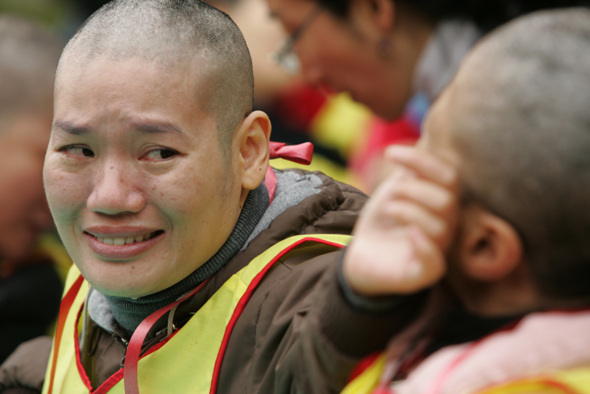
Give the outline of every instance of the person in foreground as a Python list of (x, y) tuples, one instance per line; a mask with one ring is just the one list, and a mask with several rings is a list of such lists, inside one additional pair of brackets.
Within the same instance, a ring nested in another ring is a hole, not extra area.
[(587, 205), (590, 198), (590, 90), (590, 12), (585, 9), (538, 12), (517, 20), (489, 35), (468, 54), (458, 73), (427, 116), (423, 137), (415, 148), (394, 148), (387, 153), (402, 167), (379, 187), (361, 214), (345, 257), (343, 271), (352, 289), (362, 295), (410, 294), (427, 291), (431, 296), (420, 317), (404, 332), (393, 336), (387, 350), (349, 384), (344, 393), (574, 393), (590, 393), (590, 220)]
[[(298, 153), (270, 142), (270, 119), (261, 111), (252, 111), (253, 81), (250, 56), (241, 33), (228, 16), (198, 0), (124, 0), (108, 3), (89, 18), (64, 49), (56, 74), (54, 119), (44, 167), (46, 195), (57, 229), (75, 265), (68, 276), (51, 356), (36, 354), (37, 359), (50, 358), (42, 392), (211, 393), (337, 393), (345, 384), (349, 371), (361, 357), (386, 345), (390, 332), (410, 318), (420, 297), (406, 303), (361, 305), (337, 274), (342, 251), (366, 196), (319, 173), (268, 170), (268, 156)], [(29, 362), (16, 353), (10, 371), (12, 382), (39, 391), (19, 374), (19, 365)]]

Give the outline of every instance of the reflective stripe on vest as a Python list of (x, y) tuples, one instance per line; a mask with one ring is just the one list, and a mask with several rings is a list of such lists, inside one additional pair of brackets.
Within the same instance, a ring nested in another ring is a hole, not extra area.
[[(287, 254), (305, 248), (316, 248), (319, 255), (344, 246), (350, 241), (351, 236), (334, 234), (294, 236), (277, 243), (255, 258), (245, 267), (228, 279), (182, 328), (151, 349), (139, 360), (138, 371), (139, 390), (142, 394), (157, 393), (210, 393), (215, 392), (216, 381), (228, 338), (235, 323), (255, 288), (266, 273), (276, 262)], [(80, 314), (88, 288), (88, 283), (82, 280), (78, 270), (74, 266), (68, 276), (65, 295), (63, 300), (43, 390), (43, 394), (68, 393), (124, 393), (123, 368), (118, 371), (99, 387), (93, 391), (79, 359), (78, 338)]]
[(382, 353), (379, 357), (372, 362), (366, 369), (346, 385), (341, 394), (373, 394), (385, 388), (385, 393), (388, 392), (386, 387), (379, 387), (379, 383), (384, 369), (386, 358), (386, 354)]
[[(496, 384), (470, 394), (513, 394), (532, 393), (555, 394), (590, 394), (590, 367), (582, 367), (573, 369), (556, 371), (538, 376), (533, 376), (502, 383)], [(340, 394), (394, 394), (396, 389), (391, 389), (386, 385), (380, 385), (379, 382), (383, 372), (385, 364), (385, 355), (384, 353), (379, 357), (373, 363), (347, 385)]]
[(508, 383), (494, 386), (478, 392), (478, 394), (506, 394), (529, 393), (560, 394), (590, 394), (590, 367), (582, 367), (568, 370), (562, 370), (535, 377), (530, 377), (512, 381)]

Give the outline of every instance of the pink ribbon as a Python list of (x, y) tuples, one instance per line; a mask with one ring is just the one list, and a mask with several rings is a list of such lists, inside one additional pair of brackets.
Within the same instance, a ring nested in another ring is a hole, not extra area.
[[(271, 141), (269, 144), (269, 158), (272, 159), (280, 158), (300, 164), (308, 165), (312, 162), (313, 148), (313, 143), (307, 142), (296, 145), (288, 145), (285, 143)], [(276, 189), (277, 179), (273, 170), (269, 165), (266, 172), (265, 182), (269, 195), (269, 204), (273, 201)]]

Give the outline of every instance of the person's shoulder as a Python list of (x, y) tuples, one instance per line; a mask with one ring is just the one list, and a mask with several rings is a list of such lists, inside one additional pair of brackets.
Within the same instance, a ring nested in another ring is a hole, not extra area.
[(0, 367), (0, 392), (5, 393), (31, 393), (40, 392), (42, 388), (51, 349), (52, 339), (47, 336), (43, 336), (28, 341), (20, 345), (12, 354)]
[(297, 169), (276, 171), (278, 181), (275, 198), (268, 210), (281, 209), (281, 214), (276, 216), (273, 221), (273, 226), (288, 227), (291, 234), (325, 233), (335, 234), (350, 234), (358, 215), (368, 198), (364, 193), (354, 187), (338, 181), (320, 172), (313, 172)]
[(345, 200), (350, 200), (363, 205), (369, 197), (364, 192), (352, 185), (335, 179), (320, 171), (310, 171), (297, 168), (292, 169), (275, 170), (278, 180), (278, 193), (284, 193), (303, 192), (310, 195), (320, 194), (325, 197), (330, 196), (337, 199), (341, 202)]

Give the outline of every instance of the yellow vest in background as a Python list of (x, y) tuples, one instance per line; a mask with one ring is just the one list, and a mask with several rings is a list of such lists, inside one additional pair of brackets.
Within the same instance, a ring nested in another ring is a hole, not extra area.
[[(576, 369), (556, 371), (548, 374), (515, 380), (497, 385), (474, 393), (460, 393), (463, 394), (576, 394), (590, 394), (590, 367), (581, 367)], [(377, 388), (385, 363), (385, 354), (383, 354), (362, 373), (348, 384), (340, 394), (371, 394)]]
[(511, 382), (493, 387), (479, 392), (476, 394), (517, 394), (526, 393), (559, 394), (590, 394), (590, 367), (584, 367), (568, 370), (556, 371), (550, 374), (523, 379), (515, 380)]

